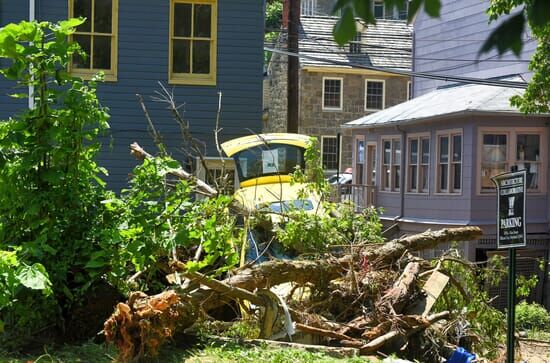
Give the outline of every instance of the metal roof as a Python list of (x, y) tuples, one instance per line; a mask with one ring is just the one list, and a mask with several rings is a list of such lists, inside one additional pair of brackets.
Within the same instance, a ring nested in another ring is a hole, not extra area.
[(327, 59), (323, 61), (300, 58), (300, 66), (310, 66), (344, 68), (352, 68), (352, 66), (336, 65), (332, 61), (371, 66), (393, 68), (407, 70), (411, 70), (412, 38), (412, 26), (407, 25), (404, 20), (395, 20), (377, 19), (376, 26), (368, 25), (361, 33), (361, 53), (357, 54), (350, 53), (349, 45), (339, 46), (333, 39), (332, 30), (338, 19), (337, 17), (314, 16), (302, 16), (299, 38), (299, 51), (301, 55), (307, 55)]
[(344, 127), (350, 127), (371, 128), (414, 123), (424, 121), (428, 119), (467, 113), (491, 113), (522, 114), (520, 111), (510, 105), (510, 98), (515, 95), (522, 95), (525, 90), (512, 88), (469, 84), (438, 89), (431, 92), (397, 105), (365, 116), (345, 124)]

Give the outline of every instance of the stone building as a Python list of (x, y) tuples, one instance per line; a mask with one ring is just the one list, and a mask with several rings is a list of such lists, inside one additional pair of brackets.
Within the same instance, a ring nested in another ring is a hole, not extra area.
[[(339, 127), (347, 122), (407, 100), (410, 94), (410, 77), (383, 72), (383, 68), (406, 70), (411, 69), (412, 28), (401, 20), (378, 19), (376, 27), (370, 26), (359, 29), (354, 41), (345, 46), (339, 46), (333, 41), (332, 30), (338, 18), (325, 16), (302, 16), (299, 41), (300, 63), (299, 86), (299, 133), (315, 136), (319, 137), (323, 165), (327, 173), (334, 173), (340, 164), (340, 172), (352, 166), (352, 140), (350, 131)], [(287, 119), (287, 55), (274, 54), (268, 68), (268, 83), (269, 88), (268, 117), (264, 124), (264, 132), (277, 132), (286, 131)], [(341, 146), (337, 145), (337, 133), (342, 133)], [(368, 69), (375, 66), (376, 70)]]

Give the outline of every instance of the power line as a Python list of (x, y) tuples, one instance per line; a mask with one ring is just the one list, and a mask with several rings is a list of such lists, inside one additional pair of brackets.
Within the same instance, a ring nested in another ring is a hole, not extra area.
[(391, 68), (380, 67), (363, 65), (333, 60), (328, 60), (324, 58), (312, 56), (265, 47), (264, 50), (274, 53), (307, 59), (338, 65), (346, 66), (354, 68), (365, 69), (382, 72), (407, 76), (440, 80), (451, 82), (474, 84), (512, 88), (524, 89), (528, 86), (526, 82), (509, 81), (486, 79), (448, 75), (438, 75), (426, 72), (419, 72), (403, 70)]

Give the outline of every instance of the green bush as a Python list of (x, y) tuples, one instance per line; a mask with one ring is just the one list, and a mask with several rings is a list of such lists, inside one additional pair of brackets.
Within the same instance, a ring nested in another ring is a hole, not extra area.
[(538, 304), (534, 303), (528, 303), (525, 301), (521, 301), (516, 307), (516, 325), (518, 329), (527, 330), (537, 330), (550, 331), (550, 313), (542, 306)]

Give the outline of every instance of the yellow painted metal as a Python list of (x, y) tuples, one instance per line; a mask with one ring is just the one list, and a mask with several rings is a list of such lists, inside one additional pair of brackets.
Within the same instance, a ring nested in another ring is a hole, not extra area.
[(291, 175), (272, 175), (268, 176), (264, 176), (257, 178), (252, 179), (241, 182), (240, 185), (241, 188), (250, 187), (258, 185), (272, 184), (277, 183), (289, 183), (291, 179)]
[(292, 145), (304, 148), (306, 148), (309, 142), (309, 136), (299, 134), (285, 133), (269, 133), (267, 134), (250, 135), (228, 141), (222, 144), (221, 146), (224, 152), (230, 157), (240, 151), (265, 144), (281, 144)]

